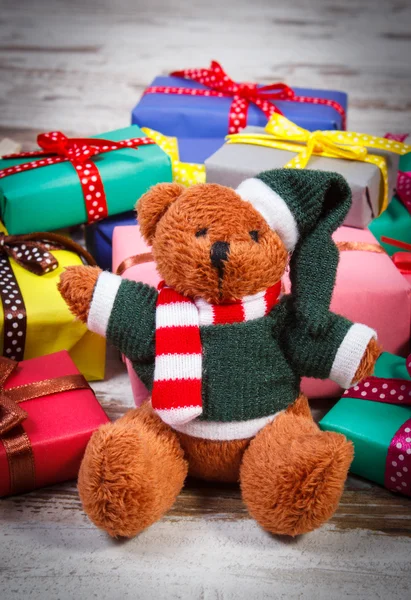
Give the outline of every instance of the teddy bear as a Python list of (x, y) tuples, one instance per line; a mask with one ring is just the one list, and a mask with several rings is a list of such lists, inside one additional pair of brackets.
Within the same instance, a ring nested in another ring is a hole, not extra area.
[[(352, 195), (344, 178), (337, 173), (276, 169), (245, 180), (235, 190), (209, 182), (186, 188), (174, 182), (154, 185), (136, 204), (142, 234), (151, 247), (162, 281), (158, 289), (88, 266), (69, 267), (62, 275), (58, 288), (72, 312), (92, 331), (103, 336), (129, 358), (151, 395), (145, 404), (94, 433), (85, 452), (78, 479), (78, 490), (85, 511), (93, 522), (112, 536), (132, 537), (161, 518), (171, 508), (188, 475), (209, 480), (240, 483), (242, 497), (250, 515), (269, 533), (294, 536), (314, 530), (334, 515), (354, 453), (351, 443), (341, 434), (321, 431), (312, 417), (307, 399), (300, 391), (301, 377), (331, 378), (345, 389), (371, 374), (381, 350), (375, 331), (365, 325), (351, 322), (329, 310), (338, 261), (338, 251), (331, 236), (349, 210)], [(292, 293), (282, 295), (281, 278), (289, 267)]]

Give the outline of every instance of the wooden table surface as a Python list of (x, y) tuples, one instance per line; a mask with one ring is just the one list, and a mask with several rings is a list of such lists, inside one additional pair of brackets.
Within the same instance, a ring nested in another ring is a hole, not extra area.
[[(411, 4), (405, 0), (229, 0), (224, 1), (133, 0), (45, 0), (13, 2), (2, 0), (0, 18), (0, 137), (8, 136), (30, 146), (38, 131), (61, 130), (71, 134), (88, 135), (128, 125), (132, 108), (144, 88), (155, 75), (184, 67), (206, 66), (211, 58), (219, 59), (234, 79), (265, 82), (284, 80), (291, 85), (342, 89), (350, 93), (348, 128), (378, 134), (411, 130)], [(131, 541), (114, 541), (95, 528), (83, 514), (74, 483), (56, 486), (0, 501), (0, 599), (140, 598), (221, 600), (277, 598), (320, 599), (402, 599), (411, 598), (411, 501), (359, 479), (350, 477), (337, 514), (322, 529), (294, 540), (271, 536), (260, 529), (246, 514), (237, 486), (210, 485), (189, 480), (173, 509), (164, 519)], [(123, 367), (114, 351), (109, 352), (106, 381), (92, 385), (111, 418), (119, 417), (133, 403), (130, 387)], [(317, 417), (332, 403), (313, 403)]]

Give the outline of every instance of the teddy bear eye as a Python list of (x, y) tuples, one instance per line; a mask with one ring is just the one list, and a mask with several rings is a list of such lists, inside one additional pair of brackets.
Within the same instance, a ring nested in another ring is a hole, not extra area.
[(256, 242), (260, 241), (259, 240), (259, 231), (257, 230), (253, 230), (249, 232), (250, 237)]
[(196, 237), (202, 237), (206, 235), (208, 230), (207, 228), (200, 228), (195, 234)]

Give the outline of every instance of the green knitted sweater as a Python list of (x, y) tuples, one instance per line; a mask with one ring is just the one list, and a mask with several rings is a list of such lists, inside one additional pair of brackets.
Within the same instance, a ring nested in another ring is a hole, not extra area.
[[(233, 324), (201, 326), (200, 330), (203, 352), (202, 398), (204, 412), (200, 418), (206, 421), (243, 421), (271, 415), (285, 408), (297, 398), (302, 375), (325, 379), (329, 376), (336, 353), (352, 324), (346, 318), (328, 312), (327, 325), (319, 332), (311, 333), (310, 322), (305, 322), (294, 312), (289, 296), (285, 296), (267, 316), (251, 321)], [(106, 333), (108, 341), (112, 343), (132, 361), (135, 370), (148, 389), (152, 390), (154, 371), (155, 345), (155, 317), (157, 292), (154, 288), (140, 283), (124, 280), (119, 287), (109, 319)]]

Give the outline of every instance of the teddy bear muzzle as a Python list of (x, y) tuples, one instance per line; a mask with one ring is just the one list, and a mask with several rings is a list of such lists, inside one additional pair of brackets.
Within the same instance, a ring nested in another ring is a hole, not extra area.
[(218, 270), (219, 279), (222, 279), (224, 275), (224, 270), (225, 264), (228, 259), (230, 251), (230, 243), (222, 241), (217, 241), (212, 244), (210, 251), (210, 257), (212, 266)]

